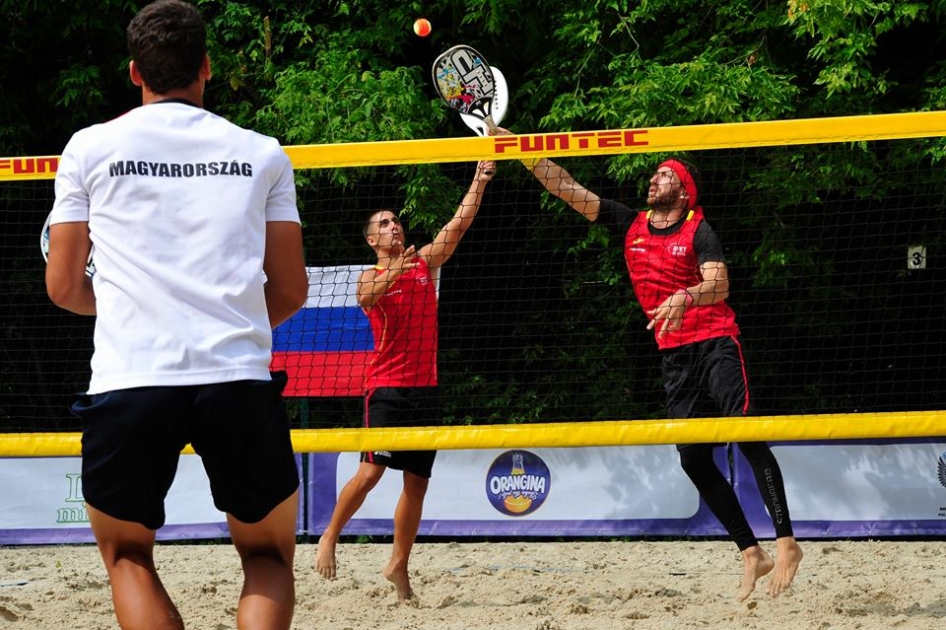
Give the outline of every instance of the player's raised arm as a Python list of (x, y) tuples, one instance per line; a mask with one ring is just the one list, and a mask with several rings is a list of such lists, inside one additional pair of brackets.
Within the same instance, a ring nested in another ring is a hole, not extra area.
[[(554, 162), (546, 158), (524, 158), (523, 163), (543, 186), (551, 193), (564, 201), (576, 211), (592, 222), (596, 221), (599, 213), (600, 199), (597, 195), (579, 183), (563, 168)], [(499, 128), (499, 134), (512, 134), (507, 129)]]
[(440, 231), (432, 242), (419, 250), (418, 255), (426, 260), (431, 269), (442, 266), (452, 255), (463, 236), (471, 225), (481, 205), (487, 183), (493, 178), (496, 168), (495, 162), (489, 161), (482, 161), (477, 164), (476, 172), (468, 190), (461, 201), (453, 217)]
[(534, 161), (528, 159), (523, 162), (550, 193), (561, 199), (591, 222), (597, 221), (599, 211), (600, 199), (597, 195), (579, 183), (563, 168), (547, 158), (540, 158)]

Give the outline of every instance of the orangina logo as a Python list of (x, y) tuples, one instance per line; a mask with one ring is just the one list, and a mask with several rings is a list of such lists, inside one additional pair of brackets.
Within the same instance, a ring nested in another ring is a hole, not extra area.
[(937, 471), (937, 475), (940, 483), (946, 488), (946, 452), (942, 453), (938, 460)]
[(516, 450), (506, 452), (498, 456), (489, 467), (486, 478), (486, 493), (490, 502), (499, 512), (511, 516), (524, 516), (537, 510), (544, 502), (549, 494), (551, 478), (549, 468), (539, 456), (527, 451)]

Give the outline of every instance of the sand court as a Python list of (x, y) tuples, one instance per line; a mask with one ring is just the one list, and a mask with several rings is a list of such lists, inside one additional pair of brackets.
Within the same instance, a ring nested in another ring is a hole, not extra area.
[[(745, 603), (735, 599), (741, 576), (741, 563), (734, 545), (726, 541), (686, 541), (576, 542), (419, 542), (412, 557), (411, 576), (418, 599), (416, 607), (398, 606), (392, 585), (380, 575), (390, 552), (390, 544), (342, 542), (338, 548), (338, 578), (327, 582), (314, 571), (315, 544), (300, 544), (297, 555), (297, 605), (293, 628), (347, 630), (437, 629), (442, 630), (666, 630), (688, 628), (783, 630), (859, 630), (878, 629), (931, 630), (946, 624), (946, 541), (801, 541), (806, 555), (792, 589), (775, 600), (766, 594), (764, 579)], [(0, 547), (0, 627), (29, 630), (93, 630), (116, 628), (106, 574), (93, 545)], [(241, 584), (238, 558), (227, 544), (161, 544), (155, 553), (159, 571), (189, 628), (219, 630), (235, 627), (235, 608)], [(763, 546), (773, 554), (774, 542), (763, 540)]]

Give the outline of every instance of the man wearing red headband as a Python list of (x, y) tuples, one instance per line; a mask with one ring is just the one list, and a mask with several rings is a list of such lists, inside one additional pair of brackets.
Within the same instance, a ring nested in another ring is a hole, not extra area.
[[(706, 221), (698, 200), (698, 171), (681, 160), (671, 159), (660, 164), (651, 179), (647, 199), (648, 209), (638, 212), (620, 203), (602, 199), (575, 181), (567, 171), (548, 159), (523, 161), (547, 190), (564, 201), (590, 221), (608, 226), (622, 242), (628, 270), (638, 301), (650, 319), (648, 329), (653, 330), (662, 356), (662, 373), (670, 418), (745, 416), (751, 409), (743, 356), (734, 311), (725, 303), (729, 293), (728, 273), (719, 239)], [(790, 587), (803, 555), (794, 537), (780, 467), (766, 442), (739, 443), (739, 447), (751, 466), (775, 528), (777, 552), (775, 561), (759, 545), (733, 489), (713, 462), (713, 448), (721, 444), (678, 444), (681, 465), (706, 503), (741, 551), (745, 568), (737, 599), (744, 600), (752, 593), (758, 580), (772, 571), (767, 590), (773, 598)]]

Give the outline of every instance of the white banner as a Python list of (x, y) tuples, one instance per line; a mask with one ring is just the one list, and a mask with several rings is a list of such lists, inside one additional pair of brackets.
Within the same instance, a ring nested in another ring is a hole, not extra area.
[[(64, 457), (60, 458), (0, 458), (0, 533), (4, 530), (47, 530), (88, 528), (88, 516), (85, 510), (81, 479), (81, 457)], [(226, 516), (214, 507), (207, 479), (199, 457), (192, 455), (182, 455), (177, 474), (166, 501), (167, 524), (171, 526), (216, 523), (225, 524)]]
[[(699, 496), (682, 469), (674, 446), (634, 446), (590, 448), (526, 449), (543, 463), (536, 485), (544, 483), (534, 494), (539, 494), (543, 502), (534, 511), (521, 516), (503, 508), (496, 498), (511, 470), (496, 469), (494, 463), (509, 450), (450, 450), (438, 452), (424, 508), (424, 520), (448, 521), (511, 520), (526, 517), (530, 520), (566, 521), (573, 520), (595, 521), (657, 519), (688, 519), (700, 508)], [(389, 470), (355, 516), (356, 519), (391, 519), (402, 487), (401, 471)], [(358, 453), (343, 453), (338, 457), (336, 495), (357, 469), (359, 457)], [(528, 461), (525, 465), (526, 476), (530, 473)]]
[[(722, 529), (703, 504), (681, 468), (673, 445), (582, 448), (440, 451), (435, 462), (421, 526), (421, 535), (471, 536), (562, 535), (721, 535)], [(772, 445), (783, 472), (795, 533), (801, 536), (939, 535), (946, 531), (946, 441), (917, 440), (908, 442), (785, 443)], [(91, 540), (81, 483), (81, 459), (75, 458), (0, 458), (0, 544), (87, 542)], [(167, 526), (158, 532), (159, 540), (226, 536), (226, 516), (214, 508), (205, 474), (198, 456), (184, 455), (166, 503)], [(325, 528), (339, 492), (359, 467), (358, 453), (318, 454), (309, 456), (308, 515), (300, 512), (299, 531), (317, 535)], [(347, 533), (386, 534), (402, 487), (400, 471), (389, 470), (350, 522)], [(758, 535), (771, 536), (771, 525), (752, 475), (737, 449), (734, 485)], [(725, 470), (726, 450), (716, 449), (717, 464)]]
[(946, 451), (946, 442), (929, 443), (875, 444), (797, 444), (773, 447), (785, 480), (790, 512), (794, 521), (918, 521), (942, 519), (946, 522), (946, 462), (942, 459)]

